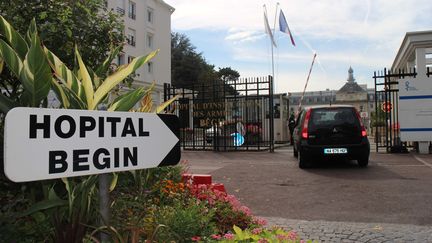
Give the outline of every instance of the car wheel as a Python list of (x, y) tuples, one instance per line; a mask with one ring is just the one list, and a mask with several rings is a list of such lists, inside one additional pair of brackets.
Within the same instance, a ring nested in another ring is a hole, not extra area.
[(358, 165), (361, 167), (367, 167), (369, 162), (369, 156), (367, 156), (365, 157), (360, 158), (356, 161), (358, 161)]
[(296, 157), (298, 157), (298, 152), (293, 144), (293, 153), (294, 157), (298, 158)]
[(303, 169), (311, 167), (310, 166), (307, 156), (302, 153), (302, 152), (298, 151), (298, 156), (299, 168)]

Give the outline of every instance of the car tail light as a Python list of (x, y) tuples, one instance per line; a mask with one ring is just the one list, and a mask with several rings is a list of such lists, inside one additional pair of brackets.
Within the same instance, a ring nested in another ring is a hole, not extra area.
[(356, 111), (356, 115), (360, 123), (361, 129), (361, 135), (362, 137), (366, 137), (367, 136), (367, 132), (362, 122), (361, 117), (358, 111)]
[(308, 137), (308, 125), (310, 118), (311, 113), (311, 109), (309, 109), (306, 113), (305, 118), (302, 129), (301, 135), (303, 139), (307, 139)]

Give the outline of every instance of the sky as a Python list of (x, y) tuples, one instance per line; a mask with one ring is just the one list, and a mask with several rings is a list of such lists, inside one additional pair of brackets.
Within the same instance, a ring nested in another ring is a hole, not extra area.
[(432, 6), (428, 0), (286, 0), (277, 2), (272, 0), (165, 0), (165, 2), (174, 7), (175, 11), (171, 17), (172, 31), (182, 33), (189, 37), (190, 41), (209, 63), (221, 68), (230, 67), (238, 71), (243, 78), (272, 75), (271, 41), (265, 32), (263, 12), (265, 4), (270, 25), (273, 29), (276, 12), (278, 18), (280, 9), (283, 11), (296, 44), (295, 48), (291, 43), (288, 35), (279, 31), (278, 19), (276, 21), (274, 57), (275, 81), (274, 88), (276, 93), (283, 93), (303, 91), (314, 53), (318, 53), (306, 91), (316, 91), (328, 89), (336, 90), (342, 87), (347, 80), (349, 67), (353, 67), (355, 80), (360, 84), (367, 84), (368, 88), (374, 88), (373, 72), (391, 66), (406, 32), (432, 30)]

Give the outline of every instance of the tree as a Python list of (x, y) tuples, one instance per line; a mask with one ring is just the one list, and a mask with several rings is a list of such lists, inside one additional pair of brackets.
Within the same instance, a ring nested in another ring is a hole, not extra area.
[(231, 81), (237, 80), (240, 76), (239, 72), (235, 70), (234, 70), (230, 67), (226, 67), (224, 68), (219, 68), (218, 74), (219, 78), (225, 82), (225, 83)]
[[(198, 86), (198, 84), (206, 84), (206, 85), (218, 83), (221, 85), (216, 85), (222, 87), (222, 84), (240, 78), (240, 73), (230, 67), (220, 68), (217, 72), (214, 65), (207, 63), (202, 54), (196, 51), (196, 47), (192, 45), (189, 38), (184, 34), (173, 32), (171, 35), (171, 64), (172, 68), (171, 70), (172, 84), (176, 87), (180, 88), (182, 87), (189, 88), (193, 85)], [(232, 91), (232, 87), (227, 84), (229, 90)]]
[(74, 66), (74, 47), (77, 43), (81, 48), (82, 58), (87, 61), (89, 66), (96, 66), (105, 60), (111, 47), (111, 48), (119, 45), (125, 41), (122, 31), (124, 27), (122, 22), (118, 15), (106, 9), (104, 0), (78, 0), (74, 1), (66, 0), (41, 0), (37, 1), (17, 0), (6, 0), (0, 2), (0, 14), (6, 19), (21, 33), (25, 33), (33, 17), (38, 25), (40, 36), (44, 41), (44, 45), (49, 49), (53, 50), (58, 57), (68, 66)]
[[(0, 14), (12, 24), (18, 32), (25, 33), (32, 19), (38, 23), (39, 33), (44, 42), (44, 46), (51, 50), (68, 66), (75, 66), (75, 57), (74, 48), (75, 44), (79, 45), (82, 57), (86, 62), (86, 64), (93, 67), (98, 66), (107, 58), (110, 50), (124, 42), (123, 30), (124, 26), (118, 15), (107, 11), (104, 0), (40, 0), (36, 1), (18, 0), (4, 0), (0, 2)], [(21, 94), (20, 82), (7, 70), (4, 70), (0, 75), (0, 87), (6, 95), (16, 101)]]
[(193, 84), (197, 84), (204, 74), (204, 70), (206, 65), (201, 53), (197, 53), (194, 46), (191, 44), (189, 39), (186, 35), (174, 32), (171, 35), (171, 74), (172, 84), (177, 87), (189, 86)]

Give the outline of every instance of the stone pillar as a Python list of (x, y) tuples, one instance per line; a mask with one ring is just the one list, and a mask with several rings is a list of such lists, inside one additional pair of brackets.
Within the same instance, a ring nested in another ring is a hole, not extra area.
[(418, 141), (419, 147), (419, 153), (422, 154), (429, 154), (429, 143), (431, 142), (425, 141), (420, 141), (419, 143)]
[(415, 58), (416, 65), (417, 77), (426, 77), (426, 53), (425, 48), (416, 48), (415, 50), (416, 60)]

